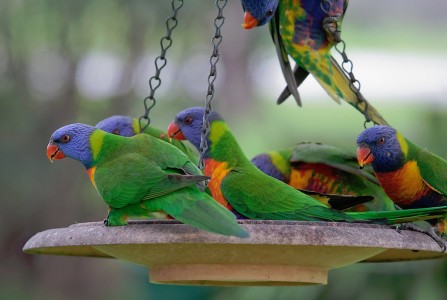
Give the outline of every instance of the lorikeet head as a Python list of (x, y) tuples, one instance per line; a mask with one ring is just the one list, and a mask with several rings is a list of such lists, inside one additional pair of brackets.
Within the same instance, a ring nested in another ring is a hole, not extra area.
[(89, 125), (75, 123), (60, 128), (53, 133), (47, 147), (47, 157), (52, 161), (56, 159), (61, 159), (65, 157), (69, 157), (77, 160), (83, 163), (86, 167), (91, 165), (93, 159), (90, 147), (89, 138), (95, 128)]
[(281, 171), (279, 167), (275, 165), (275, 164), (272, 157), (267, 153), (262, 153), (252, 158), (251, 162), (259, 169), (264, 173), (270, 176), (279, 180), (287, 183), (288, 179), (289, 181), (290, 174), (285, 174)]
[(244, 24), (241, 25), (246, 29), (249, 29), (266, 24), (273, 16), (278, 6), (279, 0), (241, 0), (242, 7), (245, 13), (244, 16)]
[(118, 135), (130, 137), (136, 134), (135, 129), (133, 125), (133, 118), (126, 116), (115, 115), (105, 119), (97, 123), (95, 127), (104, 131)]
[[(203, 123), (203, 119), (205, 108), (203, 107), (194, 107), (182, 111), (176, 115), (174, 121), (170, 123), (168, 129), (168, 133), (169, 137), (179, 140), (188, 140), (198, 149), (200, 148), (201, 134)], [(215, 120), (222, 120), (219, 114), (213, 111), (209, 114), (209, 121), (210, 123)]]
[(379, 126), (374, 126), (363, 131), (358, 137), (356, 141), (358, 146), (357, 151), (357, 157), (359, 165), (363, 166), (367, 164), (371, 164), (375, 172), (390, 172), (401, 168), (405, 161), (405, 155), (402, 150), (401, 143), (404, 142), (400, 140), (399, 135), (396, 130), (390, 127), (381, 125)]

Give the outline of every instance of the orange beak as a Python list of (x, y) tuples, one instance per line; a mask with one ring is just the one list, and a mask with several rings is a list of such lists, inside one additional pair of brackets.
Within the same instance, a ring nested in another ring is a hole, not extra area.
[(59, 149), (57, 145), (53, 144), (50, 140), (50, 142), (47, 147), (47, 151), (46, 151), (48, 159), (52, 162), (54, 161), (52, 160), (56, 160), (65, 158), (65, 156), (63, 152)]
[(371, 150), (367, 147), (363, 146), (359, 146), (357, 149), (357, 159), (360, 166), (360, 167), (364, 167), (364, 166), (373, 162), (374, 161), (374, 157), (372, 154)]
[(168, 134), (169, 138), (173, 138), (177, 140), (186, 140), (186, 139), (181, 131), (181, 130), (178, 125), (174, 122), (171, 122), (168, 127)]
[(244, 24), (242, 24), (242, 27), (245, 29), (251, 29), (257, 26), (258, 22), (249, 12), (245, 12), (244, 17)]

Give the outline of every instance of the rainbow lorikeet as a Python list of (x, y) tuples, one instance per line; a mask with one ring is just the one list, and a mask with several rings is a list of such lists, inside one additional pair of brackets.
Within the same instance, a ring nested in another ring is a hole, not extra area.
[(350, 210), (355, 211), (388, 210), (394, 210), (394, 204), (386, 195), (374, 175), (369, 172), (358, 168), (357, 160), (356, 156), (336, 147), (318, 143), (304, 142), (306, 143), (300, 143), (292, 147), (260, 154), (256, 156), (251, 160), (253, 164), (265, 173), (288, 184), (297, 189), (313, 191), (324, 194), (359, 195), (365, 194), (375, 196), (374, 200), (354, 207)]
[[(140, 127), (138, 119), (120, 115), (114, 115), (103, 120), (99, 122), (94, 126), (97, 128), (103, 130), (107, 132), (127, 137), (130, 137), (140, 133)], [(169, 139), (167, 133), (161, 130), (151, 126), (147, 126), (142, 133), (145, 133), (169, 143), (176, 147), (186, 154), (191, 161), (196, 164), (198, 160), (197, 155), (191, 148), (181, 141)]]
[[(296, 68), (300, 83), (307, 75), (306, 71), (311, 73), (332, 99), (339, 103), (341, 98), (363, 113), (367, 115), (369, 119), (378, 124), (388, 124), (372, 105), (367, 103), (361, 95), (361, 101), (352, 89), (350, 80), (332, 56), (330, 50), (334, 44), (332, 37), (327, 34), (325, 23), (329, 20), (335, 22), (337, 28), (341, 28), (341, 23), (348, 4), (346, 0), (330, 1), (331, 5), (325, 8), (328, 12), (323, 11), (322, 6), (326, 6), (322, 1), (306, 0), (240, 0), (245, 11), (243, 27), (247, 29), (263, 25), (270, 21), (275, 43), (280, 43), (276, 49), (281, 60), (287, 60), (287, 54), (291, 56), (302, 70)], [(285, 75), (289, 90), (293, 90), (295, 86), (290, 86), (292, 75)], [(283, 65), (288, 65), (287, 61), (282, 63), (283, 72), (287, 69)], [(280, 36), (275, 38), (275, 34)]]
[[(393, 224), (418, 220), (422, 219), (439, 217), (447, 208), (436, 208), (413, 210), (411, 214), (405, 211), (365, 212), (351, 212), (345, 213), (329, 208), (322, 203), (286, 184), (261, 172), (245, 156), (224, 120), (215, 111), (209, 115), (210, 131), (207, 138), (208, 148), (203, 154), (204, 162), (204, 174), (211, 177), (208, 186), (214, 198), (222, 204), (235, 210), (248, 218), (256, 219), (315, 221), (337, 221), (350, 222), (363, 221), (376, 223)], [(177, 114), (174, 121), (169, 125), (168, 134), (172, 137), (178, 139), (188, 139), (194, 146), (199, 147), (201, 138), (201, 130), (203, 122), (204, 108), (198, 107), (185, 110)]]
[[(370, 163), (382, 187), (394, 203), (402, 209), (407, 209), (433, 207), (443, 206), (447, 205), (447, 161), (440, 157), (424, 149), (418, 147), (393, 128), (388, 126), (374, 126), (367, 129), (360, 134), (357, 139), (357, 156), (360, 167)], [(445, 215), (438, 219), (430, 221), (432, 225), (436, 226), (437, 230), (440, 234), (445, 235), (447, 230)]]
[(217, 203), (207, 194), (199, 191), (197, 184), (202, 183), (206, 178), (184, 153), (177, 148), (165, 142), (146, 134), (140, 134), (129, 138), (107, 133), (92, 126), (77, 123), (65, 126), (54, 132), (47, 147), (47, 156), (51, 160), (69, 157), (81, 162), (85, 167), (92, 183), (109, 207), (109, 213), (105, 225), (116, 226), (127, 224), (128, 217), (147, 217), (153, 212), (163, 212), (184, 223), (198, 228), (225, 235), (232, 235), (240, 237), (248, 236), (247, 232), (237, 223), (234, 214)]

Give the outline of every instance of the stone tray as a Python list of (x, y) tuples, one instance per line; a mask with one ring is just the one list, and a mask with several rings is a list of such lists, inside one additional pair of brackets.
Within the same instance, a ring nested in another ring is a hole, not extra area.
[(25, 245), (23, 249), (25, 253), (117, 258), (145, 266), (150, 269), (150, 282), (161, 283), (195, 285), (252, 286), (276, 286), (318, 284), (327, 284), (328, 270), (346, 266), (359, 262), (385, 262), (439, 258), (445, 256), (436, 242), (425, 234), (406, 230), (398, 231), (390, 226), (353, 223), (320, 222), (258, 221), (249, 220), (239, 221), (250, 234), (249, 238), (244, 239), (224, 236), (207, 232), (185, 225), (173, 220), (157, 220), (155, 221), (132, 221), (128, 226), (114, 227), (106, 227), (100, 222), (74, 224), (66, 228), (52, 229), (37, 233)]

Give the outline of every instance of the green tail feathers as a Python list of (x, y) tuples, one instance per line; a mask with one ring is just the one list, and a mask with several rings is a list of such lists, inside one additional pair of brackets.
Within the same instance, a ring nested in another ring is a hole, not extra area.
[(188, 187), (180, 190), (152, 200), (144, 201), (142, 205), (147, 209), (151, 211), (163, 211), (177, 220), (189, 225), (208, 231), (224, 235), (246, 238), (250, 235), (237, 223), (235, 215), (217, 202), (207, 194), (199, 191), (196, 188)]
[(447, 212), (447, 206), (442, 206), (438, 207), (422, 208), (416, 209), (412, 209), (389, 211), (382, 211), (360, 212), (351, 212), (345, 213), (357, 221), (362, 220), (368, 222), (378, 224), (385, 224), (390, 225), (410, 222), (414, 222), (427, 220), (440, 218), (444, 217)]
[[(363, 114), (367, 114), (370, 120), (377, 124), (384, 125), (388, 124), (384, 118), (380, 114), (376, 109), (361, 96), (364, 99), (359, 99), (355, 92), (351, 89), (351, 85), (350, 80), (334, 58), (331, 56), (329, 59), (328, 64), (330, 64), (332, 69), (332, 85), (325, 82), (321, 79), (316, 77), (319, 82), (326, 91), (336, 102), (340, 103), (340, 98), (344, 99), (347, 102), (354, 107)], [(328, 74), (331, 73), (328, 66), (327, 68), (326, 66)]]

